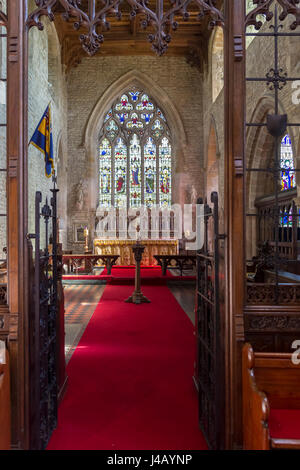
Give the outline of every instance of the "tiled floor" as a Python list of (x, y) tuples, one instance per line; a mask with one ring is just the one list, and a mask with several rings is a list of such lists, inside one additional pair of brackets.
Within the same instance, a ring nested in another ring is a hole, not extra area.
[(65, 301), (65, 344), (66, 362), (68, 362), (80, 339), (94, 311), (102, 295), (105, 285), (69, 285), (64, 287)]
[[(65, 299), (65, 344), (66, 362), (69, 361), (99, 301), (106, 285), (67, 285), (64, 287)], [(179, 283), (169, 283), (169, 287), (174, 296), (194, 324), (195, 321), (194, 309), (195, 289), (195, 285), (192, 281), (190, 284), (183, 284)]]
[(177, 301), (195, 326), (195, 314), (194, 310), (195, 306), (195, 282), (185, 283), (184, 284), (179, 282), (177, 283), (171, 282), (167, 284), (169, 288), (173, 294)]

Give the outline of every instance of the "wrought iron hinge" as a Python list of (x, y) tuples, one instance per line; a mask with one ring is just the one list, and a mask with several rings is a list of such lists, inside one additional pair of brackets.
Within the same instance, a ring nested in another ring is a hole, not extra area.
[(15, 178), (17, 177), (18, 167), (18, 157), (16, 156), (10, 156), (8, 160), (9, 162), (8, 174), (10, 178)]
[(235, 61), (239, 62), (243, 60), (244, 56), (243, 45), (243, 40), (241, 35), (238, 35), (234, 36), (234, 55)]
[(238, 156), (234, 158), (235, 174), (237, 176), (242, 176), (244, 172), (243, 165), (243, 158), (240, 156)]
[(28, 240), (37, 238), (36, 237), (36, 234), (29, 234), (29, 232), (26, 236), (27, 241)]
[(225, 240), (225, 239), (227, 236), (227, 234), (219, 234), (218, 237), (219, 240)]
[(8, 61), (13, 63), (18, 62), (19, 58), (19, 41), (18, 36), (12, 36), (8, 38)]

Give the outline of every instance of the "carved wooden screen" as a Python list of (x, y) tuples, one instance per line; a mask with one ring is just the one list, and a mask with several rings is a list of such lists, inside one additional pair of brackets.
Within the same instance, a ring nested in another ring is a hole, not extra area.
[(7, 150), (6, 145), (7, 123), (6, 101), (7, 87), (7, 31), (6, 27), (7, 23), (6, 8), (6, 1), (2, 1), (0, 4), (0, 304), (6, 304), (7, 298)]
[(246, 189), (246, 306), (245, 324), (246, 338), (251, 341), (255, 349), (272, 350), (291, 350), (293, 339), (299, 338), (300, 330), (300, 279), (297, 275), (299, 267), (298, 239), (299, 211), (294, 201), (297, 192), (295, 186), (299, 182), (300, 174), (295, 159), (300, 127), (298, 93), (300, 74), (293, 60), (295, 50), (300, 49), (300, 0), (247, 0), (246, 34), (247, 58), (247, 69), (246, 168), (247, 172)]
[(45, 15), (53, 22), (56, 14), (61, 14), (63, 20), (73, 22), (76, 30), (80, 31), (79, 39), (85, 52), (91, 56), (97, 52), (105, 39), (105, 32), (110, 29), (110, 18), (122, 19), (122, 11), (130, 12), (130, 16), (133, 20), (138, 14), (142, 29), (148, 30), (148, 40), (152, 46), (152, 50), (160, 56), (168, 50), (168, 45), (172, 39), (171, 30), (175, 31), (179, 27), (178, 18), (182, 18), (187, 22), (190, 17), (190, 11), (199, 11), (198, 19), (202, 21), (208, 16), (210, 28), (223, 24), (223, 15), (217, 7), (221, 2), (214, 0), (181, 0), (176, 2), (163, 0), (158, 0), (154, 5), (141, 0), (127, 0), (123, 2), (119, 0), (104, 0), (100, 3), (95, 0), (84, 1), (62, 0), (36, 0), (37, 7), (29, 16), (27, 20), (28, 27), (36, 26), (40, 29), (44, 29), (40, 18)]

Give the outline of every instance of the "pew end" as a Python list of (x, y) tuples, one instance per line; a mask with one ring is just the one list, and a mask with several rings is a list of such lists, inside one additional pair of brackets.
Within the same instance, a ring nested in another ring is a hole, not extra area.
[(11, 444), (11, 416), (10, 393), (10, 388), (9, 355), (6, 349), (6, 364), (0, 364), (0, 450), (10, 450)]
[(258, 389), (256, 383), (254, 375), (254, 352), (250, 344), (246, 344), (243, 349), (243, 373), (242, 377), (243, 385), (243, 423), (244, 445), (244, 450), (255, 450), (259, 449), (264, 450), (269, 450), (269, 443), (268, 420), (270, 411), (269, 404), (266, 394)]
[(292, 354), (280, 353), (255, 353), (250, 344), (246, 343), (243, 349), (243, 369), (242, 373), (243, 387), (243, 437), (245, 450), (293, 449), (300, 449), (300, 441), (298, 437), (300, 433), (300, 419), (299, 425), (295, 431), (295, 419), (290, 421), (290, 436), (288, 427), (290, 416), (300, 416), (300, 393), (299, 389), (300, 377), (300, 366), (292, 363)]

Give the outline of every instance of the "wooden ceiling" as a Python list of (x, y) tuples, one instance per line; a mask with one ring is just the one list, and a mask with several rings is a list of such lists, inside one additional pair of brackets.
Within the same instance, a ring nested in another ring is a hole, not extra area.
[[(120, 9), (122, 13), (121, 19), (114, 17), (107, 17), (110, 27), (107, 31), (101, 31), (101, 26), (97, 28), (97, 33), (103, 34), (104, 40), (95, 56), (120, 55), (155, 55), (156, 53), (152, 50), (152, 46), (148, 39), (148, 35), (154, 32), (154, 28), (150, 25), (144, 30), (141, 23), (146, 16), (142, 14), (137, 14), (134, 18), (130, 14), (130, 7), (125, 0), (121, 5)], [(185, 21), (181, 16), (173, 17), (178, 24), (177, 30), (173, 31), (170, 25), (167, 32), (171, 35), (171, 40), (168, 45), (168, 48), (165, 54), (170, 55), (178, 55), (185, 56), (190, 63), (200, 68), (207, 53), (207, 47), (208, 41), (211, 31), (209, 28), (209, 16), (199, 19), (199, 9), (196, 4), (191, 3), (188, 8), (189, 15), (189, 19)], [(55, 8), (55, 24), (60, 42), (62, 46), (62, 60), (68, 70), (81, 62), (82, 58), (88, 55), (83, 49), (79, 37), (87, 32), (86, 28), (83, 25), (78, 31), (74, 27), (73, 20), (65, 21), (62, 16), (63, 10), (61, 6)], [(154, 11), (158, 8), (159, 0), (150, 0), (148, 6)], [(84, 11), (88, 12), (88, 0), (82, 0), (80, 8)], [(164, 11), (172, 6), (170, 0), (165, 0)], [(221, 0), (216, 2), (220, 8)]]

